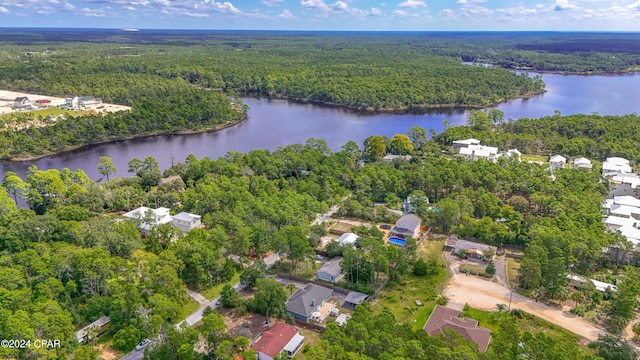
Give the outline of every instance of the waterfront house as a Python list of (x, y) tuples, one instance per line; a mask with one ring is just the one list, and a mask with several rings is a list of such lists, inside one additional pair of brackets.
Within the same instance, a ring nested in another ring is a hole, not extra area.
[(138, 229), (142, 232), (144, 236), (148, 236), (153, 228), (160, 225), (172, 222), (172, 218), (169, 212), (170, 209), (163, 207), (153, 209), (143, 206), (133, 210), (124, 214), (123, 216), (135, 220), (137, 223)]
[(459, 140), (453, 141), (452, 149), (466, 148), (470, 146), (471, 145), (480, 145), (480, 140), (479, 140), (471, 138), (469, 139)]

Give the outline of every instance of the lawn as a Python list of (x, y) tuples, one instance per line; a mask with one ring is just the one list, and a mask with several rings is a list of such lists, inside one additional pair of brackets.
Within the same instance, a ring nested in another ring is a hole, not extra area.
[(295, 357), (295, 359), (300, 360), (305, 360), (306, 358), (305, 352), (305, 348), (319, 345), (321, 340), (322, 335), (318, 332), (308, 329), (300, 327), (300, 334), (305, 337), (304, 342), (305, 343), (304, 347)]
[(485, 273), (485, 267), (480, 265), (475, 264), (464, 263), (459, 266), (460, 272), (470, 272), (479, 273), (477, 274)]
[[(222, 283), (220, 284), (212, 287), (201, 292), (200, 293), (208, 300), (212, 300), (220, 296), (220, 293), (222, 289), (226, 283)], [(240, 273), (236, 272), (232, 279), (228, 282), (229, 284), (233, 285), (237, 284), (240, 280)]]
[(521, 160), (524, 161), (539, 161), (545, 163), (549, 162), (548, 161), (548, 157), (539, 155), (523, 154), (521, 156)]
[[(445, 240), (432, 241), (430, 240), (421, 242), (417, 250), (419, 256), (426, 259), (435, 255), (440, 263), (443, 267), (439, 269), (438, 274), (434, 276), (418, 277), (410, 273), (403, 276), (401, 283), (391, 283), (373, 300), (372, 305), (374, 312), (376, 312), (387, 309), (393, 313), (399, 323), (409, 324), (413, 327), (418, 328), (422, 327), (426, 321), (431, 311), (435, 306), (435, 302), (442, 290), (447, 279), (447, 275), (444, 269), (444, 260), (441, 255)], [(420, 300), (423, 304), (423, 306), (416, 305), (415, 300)]]
[(187, 316), (199, 309), (200, 304), (194, 300), (189, 298), (189, 302), (182, 306), (180, 313), (180, 320), (184, 320)]
[(518, 260), (510, 258), (507, 257), (507, 273), (509, 280), (510, 286), (512, 287), (516, 286), (516, 281), (515, 281), (518, 274), (518, 270), (520, 267), (520, 263)]
[(14, 118), (31, 118), (46, 117), (52, 115), (59, 115), (66, 114), (72, 116), (81, 115), (82, 113), (81, 111), (65, 110), (54, 107), (48, 108), (26, 112), (11, 113), (5, 114), (0, 116), (0, 119), (6, 120)]

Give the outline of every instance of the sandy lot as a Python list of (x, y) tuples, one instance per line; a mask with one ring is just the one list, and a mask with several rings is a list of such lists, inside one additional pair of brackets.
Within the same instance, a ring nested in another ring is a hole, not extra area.
[[(502, 284), (476, 276), (468, 276), (457, 272), (459, 262), (455, 262), (449, 267), (453, 274), (444, 292), (449, 299), (448, 306), (461, 310), (467, 304), (472, 307), (485, 310), (496, 311), (496, 303), (509, 304), (510, 289)], [(514, 292), (512, 296), (511, 309), (518, 308), (566, 329), (591, 341), (597, 340), (598, 335), (607, 333), (606, 332), (581, 318), (561, 309), (552, 307), (523, 296)]]
[[(9, 91), (5, 90), (0, 90), (0, 115), (20, 111), (12, 109), (13, 102), (15, 98), (24, 96), (28, 97), (31, 102), (35, 104), (35, 101), (45, 99), (51, 100), (51, 106), (57, 106), (65, 103), (65, 99), (56, 97), (41, 95)], [(97, 112), (114, 112), (124, 110), (130, 110), (130, 107), (120, 105), (103, 103), (103, 104), (91, 106), (91, 109)], [(97, 109), (98, 106), (104, 106), (103, 108)]]

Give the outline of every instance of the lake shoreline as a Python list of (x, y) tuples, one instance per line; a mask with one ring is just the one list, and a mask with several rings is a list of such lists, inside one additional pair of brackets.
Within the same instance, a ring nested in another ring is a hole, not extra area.
[(113, 139), (92, 143), (76, 145), (57, 152), (50, 152), (35, 156), (17, 156), (2, 158), (0, 161), (16, 163), (28, 162), (53, 156), (60, 155), (95, 146), (115, 143), (128, 140), (148, 138), (163, 136), (184, 135), (196, 134), (210, 132), (216, 132), (237, 125), (249, 118), (245, 115), (243, 118), (237, 121), (230, 121), (222, 125), (211, 128), (206, 128), (190, 130), (184, 130), (173, 132), (158, 132), (154, 133), (129, 136), (123, 138)]

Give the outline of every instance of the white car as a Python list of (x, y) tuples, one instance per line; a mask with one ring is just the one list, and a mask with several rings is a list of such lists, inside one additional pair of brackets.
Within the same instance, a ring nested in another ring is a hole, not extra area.
[(150, 344), (152, 342), (148, 339), (144, 339), (136, 345), (136, 351), (140, 351), (142, 350)]

